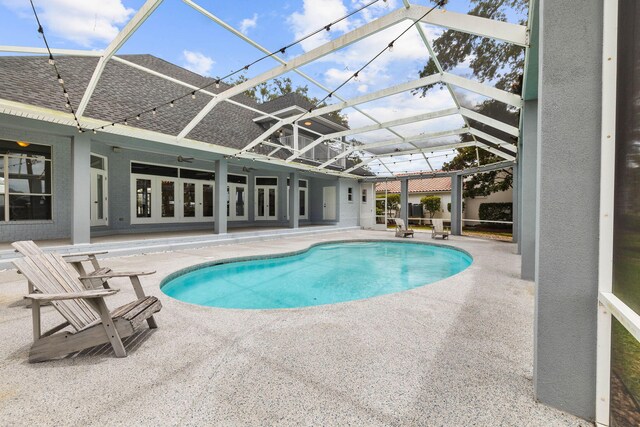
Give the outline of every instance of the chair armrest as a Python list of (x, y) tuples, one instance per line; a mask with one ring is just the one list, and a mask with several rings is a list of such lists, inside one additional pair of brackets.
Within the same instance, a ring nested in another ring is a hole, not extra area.
[(82, 299), (101, 298), (112, 295), (118, 292), (120, 289), (101, 289), (97, 290), (92, 290), (77, 292), (62, 293), (56, 294), (51, 294), (35, 293), (26, 295), (24, 298), (35, 300), (44, 301), (62, 300), (75, 299)]
[(102, 274), (92, 275), (80, 276), (79, 279), (82, 280), (96, 279), (107, 278), (105, 279), (120, 277), (131, 277), (147, 275), (155, 274), (157, 271), (147, 271), (145, 272), (111, 272)]
[(64, 258), (73, 257), (82, 257), (84, 256), (89, 257), (91, 256), (105, 254), (109, 252), (107, 251), (97, 251), (93, 252), (81, 252), (69, 254), (65, 254), (61, 256)]

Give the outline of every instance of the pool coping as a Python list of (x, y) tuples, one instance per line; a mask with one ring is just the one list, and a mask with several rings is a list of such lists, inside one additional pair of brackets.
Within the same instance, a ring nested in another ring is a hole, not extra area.
[[(284, 252), (274, 254), (254, 255), (250, 255), (239, 257), (226, 258), (199, 263), (177, 270), (169, 274), (162, 279), (158, 285), (158, 289), (166, 296), (184, 304), (206, 308), (214, 309), (233, 310), (246, 310), (259, 311), (266, 310), (270, 311), (277, 310), (292, 310), (319, 307), (334, 304), (346, 303), (409, 291), (413, 288), (402, 291), (389, 294), (382, 294), (360, 299), (341, 301), (328, 304), (322, 304), (306, 306), (294, 307), (262, 308), (241, 308), (210, 306), (183, 301), (164, 292), (162, 289), (167, 283), (179, 277), (201, 269), (221, 265), (242, 262), (290, 257), (305, 253), (318, 246), (346, 243), (389, 242), (401, 244), (409, 244), (442, 247), (454, 250), (462, 253), (466, 255), (471, 259), (471, 263), (464, 270), (437, 281), (440, 282), (451, 278), (463, 272), (473, 265), (475, 259), (469, 252), (461, 248), (448, 244), (433, 242), (418, 241), (396, 240), (390, 238), (388, 239), (344, 239), (322, 242), (311, 243), (307, 248), (294, 251)], [(418, 287), (427, 285), (429, 283), (418, 286)]]

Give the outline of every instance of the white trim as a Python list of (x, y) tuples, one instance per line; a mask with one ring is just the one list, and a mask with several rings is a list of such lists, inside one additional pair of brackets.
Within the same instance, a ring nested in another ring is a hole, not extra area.
[[(273, 221), (278, 220), (278, 198), (279, 180), (278, 176), (269, 176), (262, 175), (258, 176), (254, 176), (254, 221), (263, 221), (268, 220)], [(265, 192), (265, 204), (264, 209), (265, 215), (261, 216), (258, 215), (259, 204), (258, 203), (258, 190), (262, 188)], [(268, 193), (272, 188), (274, 190), (275, 200), (274, 216), (270, 216), (268, 213), (269, 208)], [(267, 185), (258, 184), (257, 180), (261, 178), (270, 179), (276, 179), (276, 185), (271, 184)]]
[[(441, 26), (452, 30), (491, 38), (524, 47), (528, 47), (527, 38), (527, 30), (526, 26), (519, 25), (477, 16), (449, 11), (445, 9), (437, 9), (422, 18), (421, 22), (428, 24)], [(412, 4), (410, 9), (410, 19), (416, 20), (426, 13), (432, 7)]]
[(118, 50), (135, 32), (139, 27), (156, 9), (163, 0), (147, 0), (145, 3), (111, 42), (107, 48), (103, 51), (101, 56), (79, 104), (76, 112), (78, 117), (82, 116), (98, 83), (99, 80), (108, 62), (111, 58)]
[[(26, 53), (48, 55), (49, 51), (45, 48), (37, 47), (13, 46), (5, 45), (0, 45), (0, 52), (19, 53)], [(85, 50), (69, 49), (63, 49), (51, 48), (51, 53), (55, 55), (68, 55), (77, 56), (100, 57), (103, 53), (100, 51)]]
[(618, 16), (618, 0), (604, 1), (603, 22), (602, 92), (602, 117), (600, 189), (598, 284), (599, 298), (597, 322), (596, 406), (596, 423), (608, 427), (610, 418), (611, 316), (611, 310), (616, 308), (616, 304), (610, 304), (614, 299), (607, 297), (612, 291), (613, 267), (613, 226), (615, 171), (616, 103)]
[(90, 183), (90, 196), (93, 189), (94, 182), (94, 175), (101, 173), (103, 176), (103, 195), (106, 201), (103, 201), (103, 219), (93, 219), (93, 208), (97, 201), (90, 200), (91, 205), (89, 210), (90, 216), (90, 226), (109, 226), (109, 194), (108, 190), (109, 186), (108, 177), (109, 173), (108, 166), (108, 157), (96, 153), (90, 152), (90, 157), (98, 157), (102, 159), (104, 163), (104, 168), (101, 169), (90, 167), (91, 182)]
[(612, 293), (608, 292), (600, 292), (598, 300), (633, 336), (636, 340), (640, 342), (640, 315), (637, 313), (621, 300)]
[[(244, 221), (248, 220), (248, 216), (249, 204), (248, 200), (249, 190), (249, 176), (245, 174), (227, 172), (227, 196), (223, 198), (227, 204), (228, 210), (227, 221)], [(244, 188), (244, 215), (240, 216), (237, 216), (232, 206), (235, 208), (236, 201), (236, 187)], [(246, 183), (237, 183), (229, 182), (228, 177), (231, 175), (245, 177), (246, 179)]]

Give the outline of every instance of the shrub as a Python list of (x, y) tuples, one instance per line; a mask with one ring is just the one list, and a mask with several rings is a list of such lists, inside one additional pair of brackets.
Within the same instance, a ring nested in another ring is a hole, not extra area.
[[(451, 212), (451, 203), (447, 203), (447, 211), (450, 212)], [(464, 213), (465, 209), (465, 202), (462, 202), (462, 210)]]
[(426, 196), (421, 198), (420, 202), (423, 207), (429, 212), (429, 218), (432, 219), (436, 212), (439, 212), (441, 208), (441, 201), (440, 197), (434, 196)]
[[(509, 201), (504, 203), (481, 203), (479, 207), (479, 220), (496, 221), (513, 221), (513, 204)], [(481, 223), (484, 225), (499, 228), (510, 228), (511, 224)]]

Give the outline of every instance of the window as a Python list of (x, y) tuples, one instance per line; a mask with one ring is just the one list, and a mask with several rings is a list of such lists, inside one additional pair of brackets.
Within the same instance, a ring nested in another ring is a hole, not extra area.
[(131, 183), (133, 196), (131, 222), (136, 223), (184, 222), (211, 221), (213, 217), (214, 203), (214, 176), (213, 172), (140, 163), (131, 163)]
[(0, 141), (0, 221), (41, 220), (47, 220), (52, 219), (52, 189), (51, 166), (51, 147), (33, 144), (23, 141)]
[(353, 189), (352, 187), (348, 187), (347, 192), (347, 198), (348, 202), (353, 202)]
[(362, 203), (367, 203), (367, 189), (362, 189)]
[(227, 216), (229, 220), (247, 220), (246, 197), (248, 189), (248, 185), (247, 184), (248, 180), (247, 176), (239, 175), (229, 174), (227, 178)]

